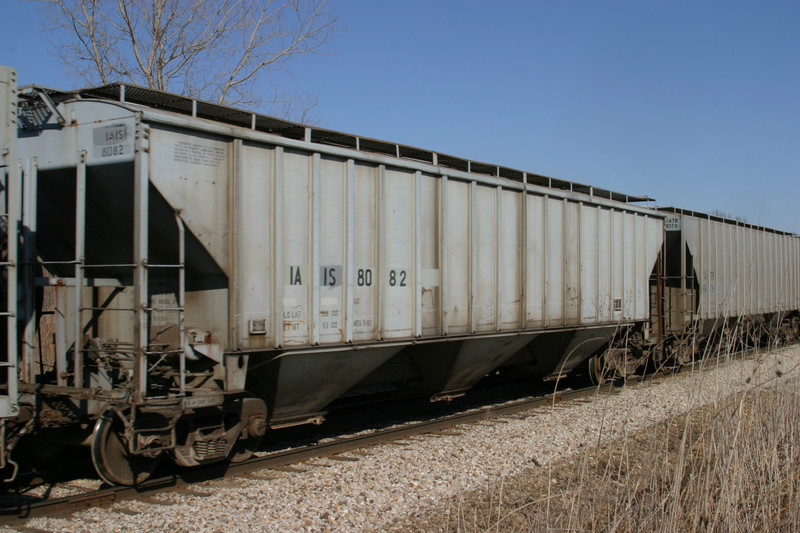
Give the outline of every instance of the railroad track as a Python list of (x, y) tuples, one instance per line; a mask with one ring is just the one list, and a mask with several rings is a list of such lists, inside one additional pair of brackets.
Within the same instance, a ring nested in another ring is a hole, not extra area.
[[(317, 458), (340, 459), (344, 461), (355, 461), (371, 453), (357, 450), (389, 442), (402, 443), (404, 438), (428, 434), (454, 435), (453, 427), (494, 419), (513, 416), (517, 413), (550, 405), (584, 400), (589, 401), (597, 395), (616, 392), (622, 389), (611, 385), (563, 390), (540, 396), (511, 400), (506, 397), (503, 403), (481, 407), (466, 407), (458, 412), (414, 422), (403, 423), (380, 429), (372, 429), (353, 436), (332, 436), (322, 441), (264, 453), (246, 462), (237, 464), (219, 464), (191, 470), (184, 470), (150, 480), (136, 487), (106, 487), (99, 490), (85, 489), (80, 494), (36, 500), (30, 497), (21, 503), (0, 508), (0, 525), (24, 527), (24, 521), (36, 517), (59, 517), (92, 507), (109, 505), (113, 503), (138, 499), (144, 501), (152, 499), (157, 493), (170, 491), (192, 493), (191, 484), (230, 477), (261, 479), (271, 478), (273, 474), (258, 474), (262, 470), (307, 471), (305, 462)], [(663, 379), (665, 375), (659, 373), (628, 380), (627, 386)], [(747, 350), (730, 357), (729, 361), (721, 361), (712, 366), (725, 366), (735, 360), (751, 357), (752, 353)], [(65, 488), (80, 492), (80, 480), (64, 483)], [(373, 427), (366, 424), (361, 428)]]
[[(56, 516), (70, 514), (90, 507), (108, 505), (117, 502), (144, 497), (163, 491), (184, 489), (194, 483), (231, 476), (243, 476), (262, 470), (288, 467), (314, 458), (335, 456), (347, 452), (418, 435), (443, 432), (456, 426), (506, 416), (550, 404), (571, 401), (617, 390), (612, 384), (599, 388), (595, 386), (573, 390), (557, 391), (547, 395), (524, 399), (447, 415), (431, 420), (418, 421), (376, 430), (353, 436), (335, 437), (321, 442), (268, 453), (241, 463), (216, 464), (205, 467), (177, 472), (164, 476), (151, 479), (135, 487), (118, 486), (102, 487), (98, 490), (86, 489), (83, 493), (39, 500), (21, 495), (20, 503), (0, 509), (0, 524), (12, 526), (24, 520), (39, 516)], [(63, 487), (73, 491), (80, 491), (81, 487), (72, 482), (66, 482)]]

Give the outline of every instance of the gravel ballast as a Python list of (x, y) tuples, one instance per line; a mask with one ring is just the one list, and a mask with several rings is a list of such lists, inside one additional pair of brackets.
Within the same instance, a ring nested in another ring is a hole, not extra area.
[(423, 435), (345, 455), (348, 460), (316, 459), (295, 466), (295, 470), (266, 470), (253, 475), (199, 483), (186, 490), (178, 490), (76, 513), (69, 517), (29, 519), (23, 527), (46, 531), (73, 532), (172, 531), (178, 532), (323, 531), (380, 531), (423, 515), (454, 494), (478, 490), (498, 480), (547, 466), (580, 450), (650, 426), (663, 419), (697, 408), (738, 391), (799, 379), (800, 346), (790, 346), (750, 360), (706, 364), (708, 372), (684, 371), (670, 378), (627, 387), (620, 392), (587, 401), (558, 404), (498, 420), (460, 426), (448, 434)]

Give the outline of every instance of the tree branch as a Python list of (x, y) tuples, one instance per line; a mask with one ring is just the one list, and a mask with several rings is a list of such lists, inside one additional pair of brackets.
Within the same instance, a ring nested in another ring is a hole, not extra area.
[(327, 12), (327, 0), (161, 0), (35, 0), (50, 8), (52, 28), (61, 39), (54, 51), (79, 77), (91, 83), (97, 80), (106, 84), (122, 78), (161, 90), (175, 92), (228, 104), (255, 104), (280, 103), (281, 98), (264, 96), (264, 88), (273, 86), (275, 76), (288, 71), (292, 60), (304, 55), (318, 52), (336, 33), (339, 19)]

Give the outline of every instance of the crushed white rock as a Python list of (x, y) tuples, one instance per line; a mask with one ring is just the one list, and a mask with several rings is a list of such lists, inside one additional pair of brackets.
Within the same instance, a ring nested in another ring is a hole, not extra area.
[(67, 518), (39, 518), (28, 520), (24, 527), (57, 532), (151, 532), (352, 531), (380, 531), (403, 517), (417, 514), (452, 495), (485, 487), (488, 481), (512, 475), (559, 460), (585, 446), (597, 444), (600, 439), (612, 439), (708, 403), (739, 390), (798, 379), (800, 375), (800, 346), (791, 346), (753, 360), (736, 361), (704, 373), (686, 371), (669, 379), (624, 388), (619, 394), (602, 396), (591, 402), (574, 402), (539, 409), (505, 418), (501, 423), (479, 423), (460, 426), (451, 436), (446, 433), (403, 439), (406, 444), (373, 446), (356, 461), (317, 459), (299, 465), (305, 472), (266, 471), (250, 476), (201, 483), (185, 489), (79, 512)]

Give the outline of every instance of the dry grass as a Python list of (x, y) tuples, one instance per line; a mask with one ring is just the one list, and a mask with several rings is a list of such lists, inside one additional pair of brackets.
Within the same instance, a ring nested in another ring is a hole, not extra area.
[(463, 494), (453, 498), (444, 512), (426, 518), (417, 527), (429, 531), (613, 531), (617, 532), (660, 531), (800, 531), (800, 384), (774, 375), (767, 383), (753, 384), (745, 391), (712, 404), (669, 419), (645, 430), (585, 451), (569, 459), (533, 470), (527, 474), (495, 483), (479, 493)]

